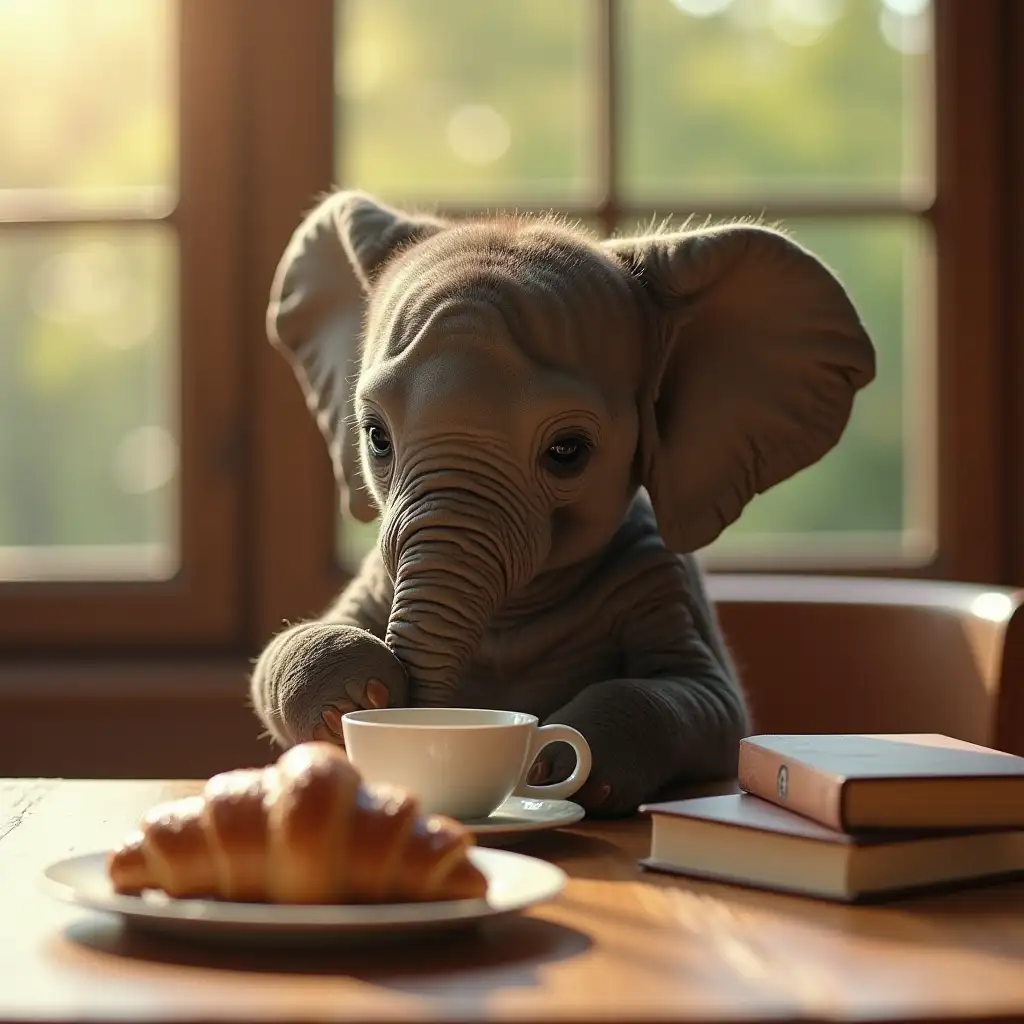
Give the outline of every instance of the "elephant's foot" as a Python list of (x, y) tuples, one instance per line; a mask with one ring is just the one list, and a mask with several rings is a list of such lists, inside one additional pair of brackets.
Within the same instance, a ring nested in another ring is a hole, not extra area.
[[(549, 749), (552, 753), (544, 752), (531, 768), (527, 780), (530, 784), (539, 786), (552, 785), (565, 780), (575, 768), (576, 759), (575, 754), (567, 745), (553, 743)], [(590, 776), (581, 788), (569, 798), (582, 807), (590, 815), (598, 815), (609, 802), (612, 794), (611, 784), (592, 772)], [(567, 747), (565, 752), (555, 752), (563, 746)]]
[(274, 735), (290, 744), (319, 739), (343, 745), (342, 716), (355, 710), (402, 706), (406, 703), (408, 687), (405, 669), (380, 639), (356, 626), (323, 622), (308, 622), (291, 628), (275, 637), (260, 658), (253, 686), (254, 699), (260, 716), (277, 724)]

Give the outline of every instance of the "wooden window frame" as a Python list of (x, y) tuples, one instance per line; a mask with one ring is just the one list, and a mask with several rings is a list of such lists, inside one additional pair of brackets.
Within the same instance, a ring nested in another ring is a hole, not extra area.
[(24, 653), (170, 647), (175, 645), (222, 646), (238, 642), (243, 626), (239, 581), (243, 533), (239, 526), (241, 500), (243, 363), (238, 318), (241, 284), (238, 246), (240, 209), (238, 191), (242, 154), (236, 131), (240, 81), (235, 36), (240, 10), (221, 0), (180, 0), (178, 32), (178, 199), (172, 211), (151, 220), (130, 214), (78, 218), (66, 208), (51, 216), (35, 211), (18, 221), (14, 211), (0, 231), (17, 231), (26, 227), (50, 230), (85, 225), (131, 229), (147, 224), (165, 224), (177, 234), (179, 306), (180, 459), (179, 572), (170, 581), (94, 582), (0, 582), (0, 648)]
[(1000, 356), (1003, 390), (997, 394), (1005, 443), (1000, 468), (1004, 482), (1000, 495), (1001, 518), (999, 524), (1004, 537), (1003, 576), (1007, 582), (1024, 583), (1024, 287), (1024, 102), (1024, 4), (1004, 0), (1000, 87), (1004, 99), (999, 137), (1003, 140), (1000, 198), (1004, 212), (1002, 245), (999, 254), (1002, 266), (1003, 303), (1002, 346)]

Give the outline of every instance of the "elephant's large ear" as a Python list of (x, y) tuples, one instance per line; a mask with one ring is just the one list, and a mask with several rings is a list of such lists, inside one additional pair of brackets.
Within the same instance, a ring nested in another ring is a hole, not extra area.
[(389, 259), (401, 249), (440, 229), (439, 220), (410, 217), (381, 204), (361, 192), (339, 191), (322, 200), (302, 221), (289, 242), (275, 273), (267, 314), (267, 334), (292, 365), (311, 410), (327, 442), (336, 476), (351, 515), (364, 522), (372, 521), (377, 514), (360, 469), (358, 434), (352, 421), (352, 394), (361, 365), (362, 292), (371, 288)]
[(850, 418), (855, 394), (875, 377), (874, 347), (845, 289), (820, 260), (781, 233), (767, 227), (739, 224), (639, 238), (608, 240), (605, 247), (629, 268), (651, 302), (650, 376), (640, 409), (642, 473), (666, 544), (675, 551), (690, 553), (707, 545), (736, 520), (750, 499), (819, 460), (838, 442)]

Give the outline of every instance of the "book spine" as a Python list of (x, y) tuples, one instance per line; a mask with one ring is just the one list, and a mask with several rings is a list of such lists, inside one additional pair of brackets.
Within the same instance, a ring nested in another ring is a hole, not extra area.
[(773, 751), (745, 741), (740, 746), (737, 781), (741, 789), (752, 795), (786, 809), (837, 831), (846, 831), (842, 803), (842, 779), (822, 773), (803, 763), (788, 760)]

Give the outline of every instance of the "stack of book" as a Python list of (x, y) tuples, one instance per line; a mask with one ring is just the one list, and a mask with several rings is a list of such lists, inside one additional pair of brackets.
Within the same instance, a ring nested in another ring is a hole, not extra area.
[(824, 735), (757, 735), (742, 741), (738, 769), (739, 793), (651, 804), (641, 809), (652, 817), (651, 852), (640, 864), (646, 869), (845, 902), (879, 901), (926, 891), (1001, 880), (1024, 874), (1024, 758), (940, 735)]

